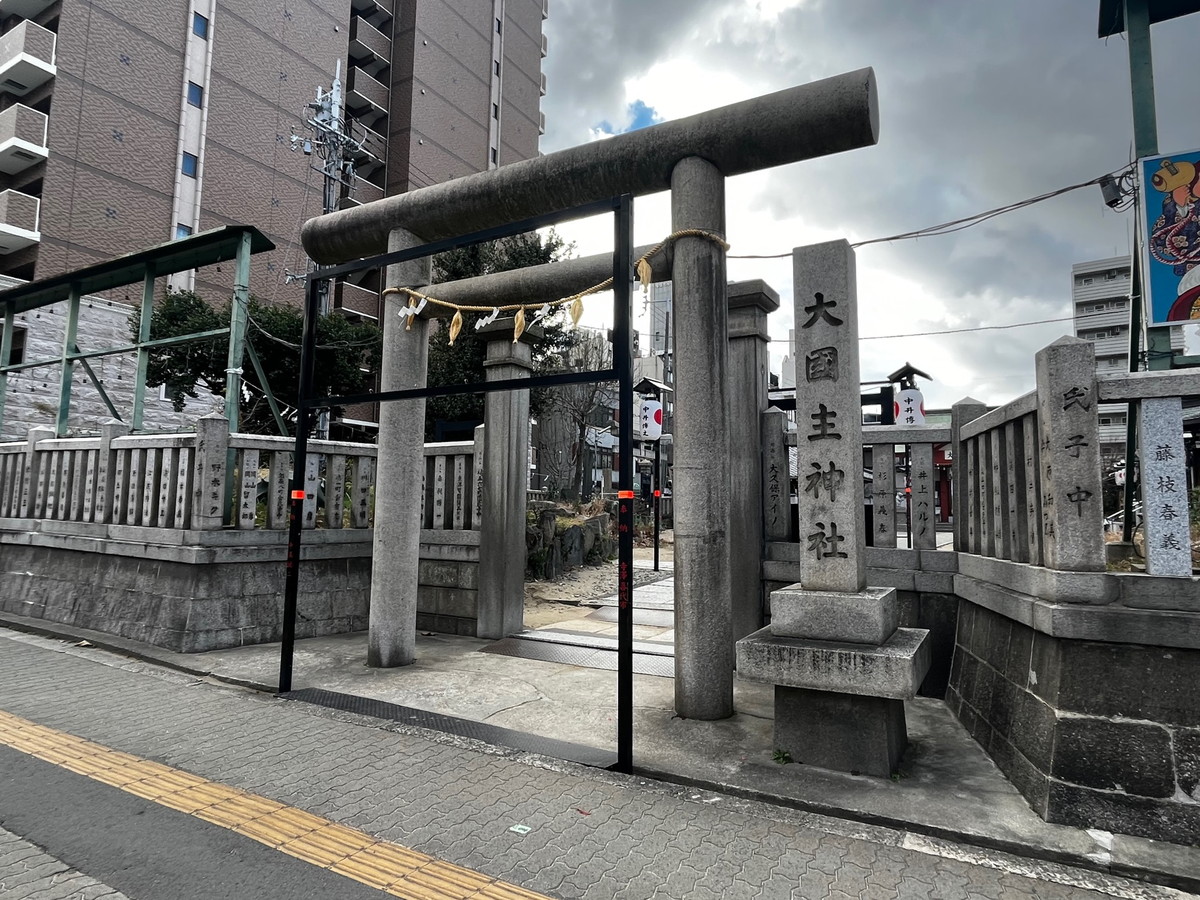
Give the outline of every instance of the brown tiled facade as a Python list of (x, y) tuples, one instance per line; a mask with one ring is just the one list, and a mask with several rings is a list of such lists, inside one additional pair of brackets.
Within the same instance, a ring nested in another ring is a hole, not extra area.
[[(297, 238), (303, 220), (321, 212), (321, 174), (310, 167), (317, 159), (292, 150), (291, 134), (305, 134), (301, 117), (319, 85), (327, 88), (340, 62), (348, 115), (370, 154), (359, 160), (359, 182), (342, 203), (362, 202), (534, 156), (538, 150), (544, 0), (50, 0), (26, 18), (8, 13), (0, 0), (0, 44), (24, 41), (53, 62), (53, 75), (25, 92), (7, 88), (0, 75), (0, 113), (17, 105), (23, 123), (47, 118), (45, 158), (0, 166), (0, 193), (9, 189), (40, 201), (36, 243), (0, 255), (0, 274), (41, 279), (173, 238), (182, 223), (197, 231), (232, 223), (254, 224), (278, 246), (254, 259), (251, 288), (257, 296), (279, 302), (299, 302), (301, 288), (286, 282), (285, 272), (303, 272), (307, 264)], [(181, 165), (181, 118), (187, 114), (188, 51), (196, 11), (208, 18), (207, 51), (212, 53), (203, 85), (199, 209), (191, 222), (176, 222), (176, 187)], [(198, 272), (197, 291), (228, 293), (228, 273)], [(370, 314), (358, 297), (346, 314)], [(9, 195), (12, 209), (22, 208), (23, 197)]]

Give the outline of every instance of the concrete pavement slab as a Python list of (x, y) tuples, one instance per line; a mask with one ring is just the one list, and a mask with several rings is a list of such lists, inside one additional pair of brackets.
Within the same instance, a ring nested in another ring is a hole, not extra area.
[[(0, 635), (0, 708), (99, 743), (283, 803), (484, 874), (561, 898), (740, 897), (840, 896), (1081, 898), (1102, 895), (1126, 898), (1179, 897), (1177, 892), (1104, 874), (933, 840), (908, 832), (807, 813), (738, 796), (609, 773), (209, 683), (86, 648), (6, 632)], [(678, 722), (681, 727), (697, 730), (708, 723)]]
[[(635, 675), (635, 765), (672, 781), (784, 806), (895, 827), (907, 832), (1049, 860), (1135, 873), (1200, 888), (1200, 850), (1121, 836), (1117, 837), (1043, 823), (938, 700), (920, 699), (906, 703), (911, 745), (896, 781), (841, 774), (809, 766), (776, 764), (772, 752), (773, 703), (770, 686), (738, 681), (735, 686), (735, 716), (720, 722), (687, 721), (674, 715), (672, 679)], [(442, 636), (418, 636), (415, 665), (386, 672), (366, 668), (364, 636), (344, 635), (297, 642), (296, 686), (342, 691), (606, 749), (615, 747), (615, 673), (478, 653), (486, 641)], [(264, 645), (198, 655), (167, 654), (164, 661), (223, 679), (274, 689), (279, 645)]]

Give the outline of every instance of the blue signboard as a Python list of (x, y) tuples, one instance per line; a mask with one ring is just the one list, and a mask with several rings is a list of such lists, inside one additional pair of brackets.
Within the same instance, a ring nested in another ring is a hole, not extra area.
[(1145, 276), (1147, 325), (1169, 325), (1191, 320), (1200, 323), (1200, 149), (1190, 152), (1162, 155), (1139, 160), (1140, 195), (1144, 229), (1143, 258)]

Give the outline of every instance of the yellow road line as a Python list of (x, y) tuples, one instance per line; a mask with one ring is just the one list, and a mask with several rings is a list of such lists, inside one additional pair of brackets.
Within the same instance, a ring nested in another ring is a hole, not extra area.
[(173, 768), (112, 749), (30, 721), (0, 710), (0, 744), (143, 798), (234, 831), (260, 843), (369, 886), (409, 900), (549, 900), (545, 896), (386, 841), (316, 815)]

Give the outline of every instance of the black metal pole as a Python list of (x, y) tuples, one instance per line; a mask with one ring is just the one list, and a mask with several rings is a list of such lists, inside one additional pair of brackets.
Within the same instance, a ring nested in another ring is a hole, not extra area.
[(618, 418), (619, 443), (618, 526), (618, 597), (617, 770), (628, 774), (633, 768), (633, 554), (634, 532), (633, 445), (632, 296), (633, 259), (632, 254), (632, 198), (626, 194), (617, 201), (615, 212), (615, 248), (613, 264), (614, 294), (614, 367), (618, 376), (619, 407)]
[(315, 367), (316, 334), (320, 295), (311, 276), (306, 282), (304, 323), (302, 337), (298, 397), (297, 428), (293, 459), (293, 470), (289, 500), (289, 527), (280, 665), (278, 690), (280, 694), (291, 692), (297, 608), (298, 585), (305, 493), (305, 478), (308, 436), (311, 423), (310, 404)]
[(661, 439), (655, 441), (653, 491), (654, 517), (654, 547), (653, 566), (655, 572), (660, 570), (660, 539), (661, 517), (661, 491), (660, 482), (661, 460)]

